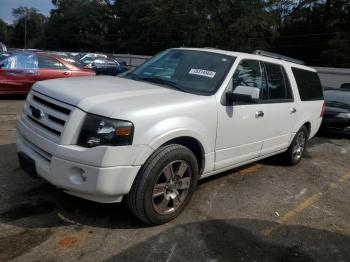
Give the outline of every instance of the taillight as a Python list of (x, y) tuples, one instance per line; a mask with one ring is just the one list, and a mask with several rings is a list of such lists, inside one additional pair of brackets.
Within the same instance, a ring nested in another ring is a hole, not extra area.
[(323, 103), (321, 112), (320, 117), (323, 117), (326, 109), (326, 105), (325, 100)]

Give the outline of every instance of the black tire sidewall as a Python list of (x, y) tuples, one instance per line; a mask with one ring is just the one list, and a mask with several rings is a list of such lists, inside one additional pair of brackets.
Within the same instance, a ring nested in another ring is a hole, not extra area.
[[(153, 224), (162, 224), (167, 222), (173, 219), (179, 215), (183, 210), (190, 200), (193, 193), (196, 187), (197, 182), (198, 178), (198, 166), (197, 159), (191, 151), (185, 147), (179, 145), (175, 148), (163, 156), (159, 159), (155, 157), (149, 164), (150, 168), (146, 168), (144, 173), (142, 175), (145, 180), (144, 182), (145, 188), (142, 198), (143, 198), (143, 202), (145, 215), (149, 221)], [(168, 214), (164, 215), (157, 213), (154, 209), (152, 199), (153, 190), (154, 186), (157, 181), (159, 175), (168, 164), (177, 160), (182, 160), (186, 162), (191, 170), (192, 174), (191, 184), (190, 185), (188, 194), (186, 198), (179, 208), (175, 212)]]

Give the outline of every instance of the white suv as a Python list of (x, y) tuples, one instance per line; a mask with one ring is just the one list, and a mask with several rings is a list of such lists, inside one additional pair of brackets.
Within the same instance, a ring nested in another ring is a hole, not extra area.
[(68, 193), (83, 198), (103, 203), (120, 202), (124, 196), (133, 213), (146, 223), (151, 225), (164, 223), (176, 217), (188, 203), (199, 179), (270, 156), (282, 153), (287, 163), (294, 165), (300, 161), (307, 141), (318, 131), (321, 122), (324, 102), (320, 82), (315, 70), (290, 59), (269, 53), (248, 54), (212, 49), (178, 48), (164, 51), (129, 73), (121, 77), (108, 77), (104, 76), (50, 80), (36, 83), (28, 96), (20, 119), (17, 126), (17, 147), (21, 167), (29, 174), (38, 175)]

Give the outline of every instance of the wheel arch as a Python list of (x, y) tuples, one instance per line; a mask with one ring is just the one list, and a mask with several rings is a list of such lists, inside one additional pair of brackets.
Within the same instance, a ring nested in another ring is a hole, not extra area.
[(193, 132), (187, 132), (183, 130), (169, 133), (163, 136), (159, 137), (148, 146), (152, 149), (146, 151), (138, 157), (135, 161), (135, 163), (145, 163), (154, 153), (157, 150), (163, 146), (171, 144), (179, 144), (184, 146), (188, 148), (192, 151), (195, 156), (197, 160), (200, 173), (201, 174), (205, 168), (206, 160), (206, 154), (207, 150), (206, 145), (203, 140), (198, 134), (198, 136)]
[(301, 126), (305, 126), (307, 128), (308, 134), (307, 133), (308, 137), (309, 138), (311, 131), (311, 123), (312, 122), (308, 121), (306, 122)]
[(172, 144), (179, 144), (184, 146), (191, 150), (195, 156), (197, 160), (200, 175), (203, 171), (205, 166), (205, 152), (203, 146), (200, 141), (192, 137), (188, 136), (182, 136), (170, 140), (163, 144), (162, 146)]

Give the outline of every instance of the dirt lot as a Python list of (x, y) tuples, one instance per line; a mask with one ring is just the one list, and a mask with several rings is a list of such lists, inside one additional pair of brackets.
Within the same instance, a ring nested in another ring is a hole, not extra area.
[(201, 182), (192, 200), (183, 214), (174, 221), (166, 225), (154, 227), (146, 227), (131, 215), (123, 204), (99, 204), (69, 196), (43, 181), (30, 179), (18, 166), (14, 141), (15, 137), (15, 120), (24, 100), (0, 100), (0, 261), (73, 261), (77, 260), (92, 261), (304, 261), (346, 262), (350, 260), (350, 140), (331, 136), (314, 138), (310, 141), (306, 156), (297, 167), (285, 167), (272, 158), (240, 169), (233, 170)]

